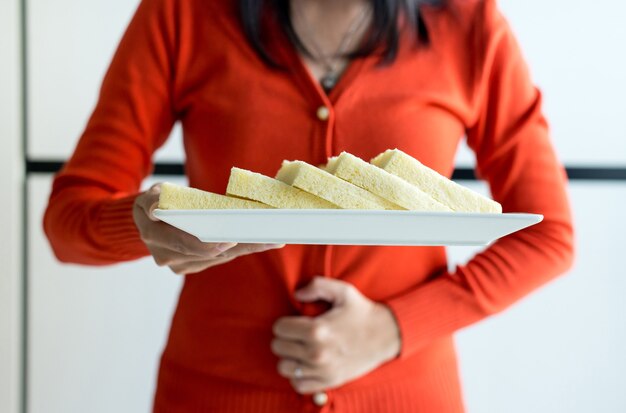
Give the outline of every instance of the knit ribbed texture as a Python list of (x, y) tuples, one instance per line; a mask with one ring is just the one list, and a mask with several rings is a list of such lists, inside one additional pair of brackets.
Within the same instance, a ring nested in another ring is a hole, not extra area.
[[(419, 357), (406, 362), (407, 370), (392, 379), (369, 382), (365, 380), (364, 384), (353, 382), (341, 387), (327, 391), (328, 401), (325, 406), (316, 406), (311, 395), (301, 395), (289, 388), (282, 390), (264, 388), (264, 382), (255, 386), (207, 377), (184, 369), (168, 362), (162, 362), (154, 411), (158, 413), (301, 413), (311, 412), (322, 413), (328, 412), (343, 413), (353, 412), (366, 413), (464, 413), (455, 357), (434, 355), (439, 362), (433, 362), (427, 366), (419, 362)], [(441, 345), (445, 348), (452, 349), (451, 339), (447, 337)], [(433, 355), (431, 350), (426, 353)], [(418, 375), (413, 372), (419, 370)]]
[(423, 346), (456, 330), (482, 318), (486, 315), (478, 307), (473, 310), (464, 299), (463, 289), (452, 281), (450, 274), (446, 273), (427, 283), (386, 301), (387, 306), (393, 311), (400, 328), (402, 344), (399, 357), (403, 358), (417, 351)]
[(97, 223), (95, 227), (99, 232), (97, 236), (100, 242), (109, 247), (113, 253), (117, 254), (122, 260), (130, 260), (149, 255), (149, 251), (141, 239), (133, 217), (133, 211), (134, 201), (138, 195), (134, 194), (122, 198), (114, 199), (102, 204), (98, 214)]

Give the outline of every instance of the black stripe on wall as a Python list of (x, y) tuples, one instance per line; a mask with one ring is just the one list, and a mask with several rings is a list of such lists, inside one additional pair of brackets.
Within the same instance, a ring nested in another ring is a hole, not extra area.
[[(626, 167), (566, 167), (567, 174), (570, 180), (611, 181), (626, 181)], [(39, 161), (28, 160), (26, 163), (26, 174), (52, 174), (58, 172), (64, 164), (60, 161), (51, 161), (47, 160)], [(156, 163), (154, 169), (154, 175), (161, 176), (168, 175), (172, 176), (184, 175), (184, 166), (180, 163)], [(456, 168), (451, 179), (458, 180), (475, 180), (477, 179), (472, 168)]]
[[(59, 171), (63, 165), (63, 162), (59, 161), (49, 161), (51, 160), (36, 161), (28, 160), (26, 163), (26, 174), (53, 174)], [(184, 176), (184, 166), (180, 163), (158, 163), (154, 165), (154, 175), (171, 175), (178, 176), (176, 175)]]

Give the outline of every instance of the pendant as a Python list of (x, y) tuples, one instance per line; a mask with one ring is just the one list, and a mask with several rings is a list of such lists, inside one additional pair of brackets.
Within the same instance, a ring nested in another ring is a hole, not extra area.
[(320, 80), (321, 85), (325, 92), (328, 93), (333, 89), (336, 84), (338, 80), (338, 75), (337, 77), (334, 73), (330, 72), (330, 73), (325, 74)]

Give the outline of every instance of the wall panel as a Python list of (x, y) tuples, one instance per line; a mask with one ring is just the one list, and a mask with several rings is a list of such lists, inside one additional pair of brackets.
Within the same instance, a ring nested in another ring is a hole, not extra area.
[[(570, 188), (575, 218), (577, 246), (577, 255), (574, 267), (569, 273), (524, 299), (503, 313), (460, 332), (457, 336), (463, 382), (469, 413), (531, 412), (606, 413), (626, 411), (626, 396), (622, 390), (626, 359), (622, 354), (626, 340), (626, 302), (623, 298), (626, 287), (626, 279), (619, 260), (626, 242), (626, 223), (622, 218), (623, 205), (626, 201), (626, 183), (571, 183)], [(469, 248), (451, 248), (450, 255), (451, 262), (464, 262), (477, 250)]]
[[(626, 3), (612, 0), (601, 0), (591, 3), (580, 1), (556, 0), (550, 1), (532, 0), (528, 1), (500, 0), (498, 4), (510, 23), (530, 67), (532, 77), (544, 94), (544, 109), (551, 128), (551, 135), (560, 158), (569, 166), (626, 166), (626, 134), (622, 125), (626, 114), (626, 106), (623, 98), (626, 94), (626, 53), (620, 52), (626, 42), (626, 27), (623, 23), (623, 17), (626, 12)], [(474, 165), (474, 155), (463, 145), (457, 157), (462, 166)]]
[[(69, 157), (95, 105), (102, 79), (119, 41), (138, 4), (138, 0), (112, 0), (102, 1), (59, 0), (53, 2), (46, 0), (28, 0), (28, 34), (29, 128), (28, 155), (30, 159), (63, 160)], [(177, 130), (158, 156), (160, 160), (182, 160), (181, 133)]]
[[(41, 221), (51, 182), (51, 177), (39, 175), (30, 178), (28, 188), (30, 197), (29, 210), (29, 330), (28, 413), (75, 413), (146, 412), (150, 410), (155, 383), (158, 360), (163, 347), (182, 278), (166, 269), (158, 268), (150, 258), (130, 263), (101, 267), (91, 267), (59, 264), (53, 256), (42, 230)], [(181, 184), (181, 179), (167, 178)]]
[[(626, 184), (572, 183), (571, 188), (578, 231), (578, 260), (572, 272), (514, 306), (511, 310), (458, 334), (462, 376), (470, 413), (497, 412), (603, 412), (626, 411), (626, 399), (622, 394), (620, 373), (626, 369), (620, 350), (626, 343), (623, 294), (625, 286), (618, 264), (626, 230), (618, 212), (625, 201)], [(29, 353), (28, 390), (29, 412), (136, 412), (149, 410), (157, 362), (181, 280), (175, 276), (155, 268), (150, 260), (99, 269), (61, 265), (55, 262), (41, 231), (41, 217), (51, 177), (36, 175), (29, 181)], [(626, 42), (625, 3), (603, 0), (594, 3), (557, 0), (552, 2), (500, 0), (500, 4), (519, 39), (536, 81), (545, 94), (545, 108), (560, 158), (568, 165), (626, 166), (626, 142), (621, 122), (626, 116), (622, 96), (626, 95), (626, 54), (615, 52)], [(94, 106), (103, 74), (138, 1), (28, 0), (28, 157), (33, 160), (66, 160), (72, 150)], [(0, 51), (4, 65), (0, 65), (0, 137), (10, 137), (0, 156), (9, 170), (0, 179), (16, 196), (6, 201), (13, 210), (0, 218), (0, 225), (11, 230), (1, 234), (0, 256), (14, 269), (0, 284), (0, 339), (0, 365), (0, 411), (13, 413), (17, 405), (18, 348), (19, 260), (20, 162), (18, 38), (18, 2), (11, 0), (0, 3)], [(181, 134), (178, 130), (156, 158), (168, 161), (182, 161)], [(470, 248), (450, 249), (451, 262), (463, 261), (476, 251)], [(457, 158), (460, 166), (473, 166), (473, 154), (463, 145)]]

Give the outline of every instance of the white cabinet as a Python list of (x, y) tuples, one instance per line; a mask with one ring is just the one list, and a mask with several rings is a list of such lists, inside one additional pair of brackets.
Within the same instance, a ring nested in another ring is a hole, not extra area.
[[(155, 384), (158, 360), (163, 347), (182, 278), (166, 269), (159, 268), (148, 258), (135, 262), (100, 268), (61, 264), (56, 261), (43, 234), (41, 221), (51, 182), (49, 176), (32, 176), (29, 181), (28, 286), (28, 413), (72, 413), (149, 412)], [(179, 180), (167, 178), (171, 181), (183, 183)]]
[[(119, 41), (139, 2), (135, 0), (80, 1), (76, 0), (29, 0), (27, 21), (28, 33), (28, 113), (29, 127), (28, 156), (34, 160), (64, 160), (69, 157), (95, 105), (102, 79)], [(175, 132), (160, 153), (158, 160), (181, 161), (183, 156), (180, 130)]]
[[(457, 337), (464, 391), (469, 413), (523, 413), (530, 412), (609, 413), (626, 411), (626, 396), (623, 391), (623, 373), (626, 369), (626, 359), (623, 352), (626, 341), (625, 302), (626, 280), (620, 259), (626, 240), (626, 222), (623, 218), (623, 206), (626, 202), (626, 183), (608, 184), (594, 183), (571, 183), (570, 188), (575, 218), (577, 246), (576, 262), (570, 273), (541, 289), (501, 314), (459, 333)], [(471, 253), (470, 249), (455, 249), (451, 250), (452, 261), (463, 262)]]

